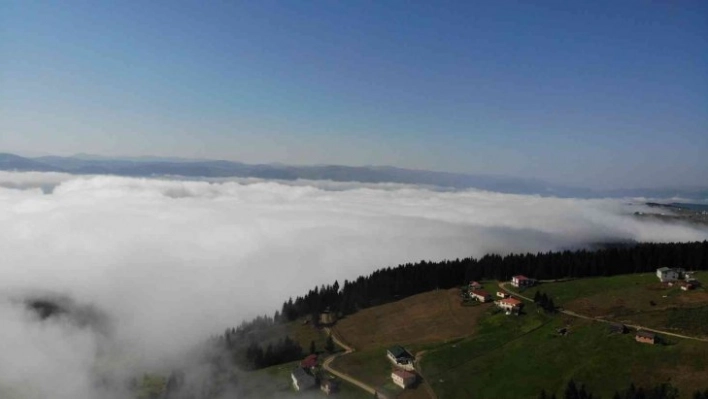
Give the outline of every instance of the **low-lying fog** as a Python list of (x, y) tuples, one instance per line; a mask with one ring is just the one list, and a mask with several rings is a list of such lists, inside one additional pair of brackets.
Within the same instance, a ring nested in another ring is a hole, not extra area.
[[(258, 181), (209, 182), (0, 172), (0, 391), (0, 397), (87, 399), (121, 397), (125, 393), (96, 391), (96, 377), (106, 371), (125, 375), (168, 365), (194, 345), (249, 317), (279, 310), (283, 301), (322, 283), (342, 282), (382, 267), (418, 260), (480, 256), (490, 252), (544, 251), (613, 240), (662, 241), (708, 240), (708, 231), (697, 226), (666, 224), (632, 217), (634, 211), (649, 211), (628, 201), (559, 199), (475, 191), (447, 192), (403, 185), (365, 185), (309, 182), (294, 184)], [(63, 298), (75, 316), (42, 320), (28, 309), (25, 300), (38, 297)]]

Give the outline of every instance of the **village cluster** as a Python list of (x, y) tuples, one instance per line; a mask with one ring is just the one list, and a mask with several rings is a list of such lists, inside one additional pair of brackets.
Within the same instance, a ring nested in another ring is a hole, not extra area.
[[(504, 311), (508, 315), (516, 315), (520, 314), (524, 304), (521, 300), (512, 297), (509, 293), (502, 291), (496, 291), (496, 301), (490, 292), (484, 290), (481, 282), (471, 281), (465, 288), (462, 293), (463, 298), (467, 300), (477, 301), (483, 303), (494, 301), (495, 305)], [(530, 287), (536, 284), (536, 280), (522, 275), (517, 275), (512, 277), (511, 281), (511, 285), (517, 288), (525, 288)]]
[[(331, 376), (320, 377), (322, 373), (319, 367), (317, 355), (313, 354), (305, 358), (291, 374), (294, 388), (299, 391), (312, 388), (319, 384), (321, 390), (328, 395), (338, 391), (340, 382)], [(492, 302), (507, 315), (520, 315), (524, 305), (521, 300), (514, 298), (508, 293), (504, 291), (496, 291), (494, 296), (483, 288), (482, 284), (477, 281), (472, 281), (467, 285), (463, 287), (461, 293), (464, 302), (476, 301), (482, 303)], [(418, 382), (418, 376), (415, 372), (414, 361), (414, 356), (402, 346), (396, 345), (386, 350), (386, 357), (394, 365), (390, 378), (393, 383), (403, 389), (409, 388)], [(688, 272), (681, 268), (671, 268), (663, 267), (656, 270), (656, 275), (661, 283), (669, 287), (679, 286), (682, 291), (692, 290), (700, 285), (692, 272)], [(516, 275), (511, 278), (510, 283), (515, 288), (523, 289), (535, 286), (539, 281), (522, 275)], [(635, 335), (635, 340), (641, 343), (654, 344), (661, 341), (655, 332), (638, 329)], [(631, 330), (625, 325), (620, 323), (609, 323), (610, 334), (625, 334)], [(560, 335), (565, 335), (567, 328), (559, 329)]]

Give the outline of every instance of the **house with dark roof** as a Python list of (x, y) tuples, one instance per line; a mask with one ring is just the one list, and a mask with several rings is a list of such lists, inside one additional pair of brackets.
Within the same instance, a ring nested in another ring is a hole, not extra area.
[(295, 390), (300, 391), (310, 389), (316, 385), (316, 381), (314, 377), (306, 372), (303, 368), (297, 366), (291, 373), (292, 383)]
[(643, 330), (639, 330), (636, 332), (635, 339), (636, 341), (642, 343), (652, 344), (652, 345), (656, 343), (657, 339), (657, 338), (656, 334), (650, 331)]
[(414, 359), (412, 355), (406, 350), (402, 346), (396, 345), (387, 350), (387, 356), (394, 364), (398, 364), (405, 365), (412, 363), (413, 359)]
[(620, 323), (610, 323), (609, 327), (610, 333), (617, 334), (624, 334), (628, 332), (627, 328), (624, 324)]

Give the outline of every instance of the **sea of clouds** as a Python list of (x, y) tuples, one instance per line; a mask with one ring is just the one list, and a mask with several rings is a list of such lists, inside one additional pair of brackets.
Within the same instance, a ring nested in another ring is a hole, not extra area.
[[(97, 382), (98, 375), (124, 376), (166, 367), (203, 340), (258, 314), (272, 314), (288, 297), (300, 295), (317, 285), (344, 281), (383, 267), (424, 259), (435, 260), (499, 253), (554, 250), (617, 240), (658, 241), (708, 240), (708, 230), (697, 225), (671, 224), (633, 217), (634, 211), (653, 212), (639, 203), (626, 200), (586, 200), (503, 194), (475, 190), (447, 191), (406, 185), (317, 182), (278, 182), (253, 180), (195, 181), (34, 173), (0, 173), (0, 398), (53, 398), (66, 399), (127, 398), (126, 393)], [(62, 298), (90, 316), (84, 324), (64, 318), (41, 321), (21, 303), (23, 298), (35, 296)]]

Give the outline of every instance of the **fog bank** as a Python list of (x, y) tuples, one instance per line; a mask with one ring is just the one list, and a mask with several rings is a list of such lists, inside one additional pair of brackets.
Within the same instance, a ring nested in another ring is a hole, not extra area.
[[(6, 172), (0, 174), (0, 319), (0, 342), (6, 343), (0, 360), (0, 398), (126, 398), (119, 388), (97, 391), (96, 375), (124, 376), (143, 370), (162, 369), (204, 339), (257, 314), (272, 314), (288, 297), (302, 294), (315, 285), (350, 279), (382, 267), (424, 259), (436, 260), (499, 253), (552, 250), (611, 240), (660, 241), (708, 240), (706, 228), (638, 219), (631, 214), (636, 211), (651, 212), (649, 208), (617, 200), (581, 200), (502, 194), (474, 190), (441, 192), (419, 187), (391, 184), (313, 183), (286, 184), (255, 180), (214, 182)], [(76, 323), (67, 317), (41, 321), (21, 304), (21, 299), (34, 295), (53, 295), (69, 298), (80, 309), (95, 309), (102, 323)]]

